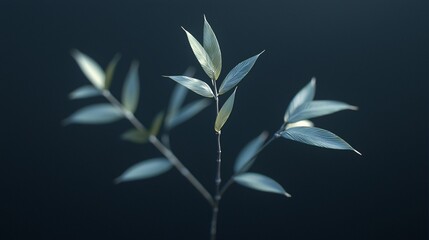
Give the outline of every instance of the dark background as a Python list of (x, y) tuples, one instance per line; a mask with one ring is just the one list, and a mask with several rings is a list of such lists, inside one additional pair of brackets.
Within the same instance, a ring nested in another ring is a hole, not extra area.
[[(211, 213), (208, 205), (175, 169), (157, 178), (118, 185), (113, 185), (113, 179), (135, 162), (161, 155), (150, 145), (141, 146), (121, 141), (117, 136), (131, 127), (126, 121), (100, 126), (61, 126), (61, 121), (79, 108), (103, 99), (69, 101), (66, 95), (74, 89), (88, 82), (70, 55), (70, 49), (78, 48), (105, 67), (117, 51), (123, 55), (111, 90), (119, 97), (122, 82), (133, 58), (141, 62), (142, 96), (137, 116), (147, 125), (157, 112), (165, 108), (174, 83), (160, 75), (167, 74), (180, 74), (190, 65), (198, 66), (180, 26), (184, 26), (198, 38), (202, 38), (203, 14), (207, 17), (218, 37), (223, 55), (223, 78), (235, 64), (265, 49), (252, 71), (243, 81), (237, 94), (234, 112), (223, 130), (224, 180), (232, 173), (233, 160), (244, 144), (264, 130), (273, 132), (280, 126), (284, 112), (293, 95), (314, 76), (318, 78), (316, 98), (341, 100), (360, 107), (358, 112), (350, 111), (315, 119), (316, 125), (335, 132), (361, 152), (363, 156), (347, 151), (328, 150), (279, 139), (260, 155), (252, 171), (263, 173), (279, 181), (293, 197), (288, 199), (274, 194), (265, 194), (235, 185), (224, 195), (219, 218), (219, 239), (428, 239), (428, 145), (429, 1), (395, 0), (205, 1), (29, 1), (1, 0), (0, 5), (0, 64), (2, 122), (0, 183), (0, 239), (207, 239)], [(214, 187), (216, 145), (212, 127), (215, 114), (213, 106), (172, 132), (173, 150), (211, 192)], [(198, 69), (196, 77), (204, 78), (203, 70)], [(189, 94), (188, 101), (200, 98), (194, 94)]]

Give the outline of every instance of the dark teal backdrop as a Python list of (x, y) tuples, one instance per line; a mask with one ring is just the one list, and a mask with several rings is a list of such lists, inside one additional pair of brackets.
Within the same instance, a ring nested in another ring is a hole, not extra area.
[[(327, 239), (331, 240), (356, 239), (428, 239), (428, 142), (429, 6), (427, 1), (382, 0), (220, 1), (31, 1), (1, 0), (0, 5), (0, 78), (2, 85), (1, 98), (0, 239), (122, 239), (208, 239), (210, 208), (201, 196), (174, 169), (161, 177), (114, 186), (113, 180), (133, 163), (159, 155), (151, 145), (138, 146), (122, 141), (117, 137), (131, 126), (125, 121), (103, 126), (61, 126), (61, 121), (78, 108), (103, 99), (71, 101), (67, 99), (68, 92), (88, 83), (70, 55), (70, 50), (78, 48), (105, 66), (117, 52), (122, 54), (112, 91), (118, 96), (123, 79), (132, 60), (139, 60), (142, 94), (137, 116), (147, 125), (157, 112), (165, 108), (174, 83), (160, 75), (181, 74), (189, 65), (198, 66), (180, 25), (201, 39), (204, 13), (218, 36), (222, 50), (224, 66), (222, 76), (239, 62), (266, 49), (237, 92), (235, 109), (223, 131), (224, 155), (223, 174), (225, 181), (231, 173), (233, 161), (243, 145), (264, 130), (273, 132), (280, 126), (285, 109), (293, 95), (314, 76), (318, 78), (316, 98), (340, 100), (360, 107), (358, 112), (343, 112), (315, 120), (316, 125), (337, 133), (361, 152), (363, 156), (348, 152), (321, 149), (284, 140), (277, 141), (261, 154), (252, 170), (268, 175), (280, 182), (293, 197), (288, 199), (272, 194), (265, 194), (234, 185), (224, 196), (219, 217), (219, 239)], [(172, 132), (173, 150), (211, 192), (214, 184), (216, 143), (212, 128), (215, 110), (212, 106), (194, 119)], [(204, 72), (198, 69), (196, 77), (204, 78)], [(189, 94), (189, 100), (199, 98), (194, 94)]]

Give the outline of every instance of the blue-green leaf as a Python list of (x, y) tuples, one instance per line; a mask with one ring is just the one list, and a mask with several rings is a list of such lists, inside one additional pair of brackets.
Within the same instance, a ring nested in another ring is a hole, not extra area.
[(232, 111), (234, 103), (236, 90), (235, 90), (227, 100), (222, 107), (219, 112), (216, 119), (215, 123), (215, 127), (214, 127), (216, 132), (220, 132), (221, 130), (221, 129), (226, 122), (230, 115)]
[(210, 25), (206, 19), (205, 15), (204, 17), (204, 25), (203, 44), (204, 48), (206, 51), (213, 65), (214, 75), (214, 80), (217, 80), (219, 76), (221, 71), (222, 65), (221, 53), (218, 41), (215, 34)]
[(154, 177), (166, 172), (172, 167), (171, 163), (167, 159), (163, 158), (156, 158), (152, 159), (149, 159), (133, 165), (126, 170), (125, 172), (115, 179), (115, 183), (119, 183), (124, 182), (144, 179)]
[(219, 89), (219, 93), (220, 95), (225, 93), (236, 86), (248, 73), (252, 68), (258, 58), (264, 51), (262, 51), (262, 52), (248, 59), (243, 61), (233, 68), (228, 74), (223, 81)]
[(211, 98), (215, 96), (214, 95), (209, 85), (202, 81), (201, 80), (190, 77), (184, 76), (165, 76), (181, 84), (190, 90), (202, 96)]
[(236, 159), (234, 167), (234, 171), (235, 173), (247, 171), (247, 169), (249, 169), (256, 158), (256, 155), (261, 147), (264, 143), (268, 136), (268, 132), (263, 132), (257, 137), (248, 143), (241, 151)]
[(137, 62), (133, 62), (128, 73), (125, 81), (124, 84), (122, 92), (122, 103), (126, 109), (130, 111), (131, 112), (135, 112), (136, 109), (138, 104), (139, 97), (139, 93), (140, 89), (139, 90), (138, 68), (138, 64)]
[(100, 90), (90, 85), (87, 85), (80, 87), (69, 94), (69, 98), (72, 99), (79, 99), (91, 97), (98, 96), (102, 95), (101, 94)]
[(274, 180), (266, 176), (256, 173), (244, 173), (238, 175), (234, 177), (234, 181), (235, 181), (239, 184), (249, 188), (261, 191), (275, 193), (279, 194), (284, 195), (287, 197), (291, 197), (291, 195), (285, 191), (283, 187), (278, 183)]
[(308, 119), (326, 115), (334, 113), (343, 110), (357, 110), (357, 107), (348, 104), (343, 102), (327, 100), (316, 100), (318, 101), (313, 101), (305, 103), (298, 107), (289, 117), (288, 122), (295, 122)]
[(142, 144), (147, 143), (149, 138), (149, 134), (148, 132), (144, 130), (130, 129), (122, 134), (121, 137), (122, 140), (130, 141), (130, 142), (138, 144)]
[(187, 93), (187, 88), (186, 88), (182, 85), (178, 83), (177, 83), (173, 91), (171, 96), (167, 113), (165, 120), (165, 124), (166, 128), (172, 128), (172, 122), (175, 117), (176, 116), (184, 101)]
[(115, 73), (116, 66), (120, 59), (120, 54), (116, 54), (112, 60), (109, 63), (105, 71), (105, 83), (104, 87), (105, 89), (109, 89), (110, 86), (113, 79), (114, 71)]
[[(169, 104), (165, 120), (165, 125), (167, 129), (171, 129), (172, 127), (171, 126), (173, 118), (174, 118), (181, 107), (184, 101), (187, 94), (187, 88), (186, 88), (182, 85), (178, 83), (177, 83), (171, 95)], [(188, 67), (185, 72), (184, 76), (192, 77), (195, 73), (195, 68), (193, 67)]]
[(83, 124), (97, 124), (110, 123), (123, 118), (123, 114), (120, 109), (109, 104), (95, 104), (83, 108), (79, 110), (74, 113), (69, 117), (63, 121), (65, 125), (74, 123)]
[(210, 79), (214, 79), (215, 77), (215, 72), (213, 64), (209, 56), (206, 51), (200, 43), (194, 38), (192, 34), (191, 34), (183, 28), (186, 34), (191, 47), (198, 61), (205, 72), (209, 77)]
[(362, 155), (342, 139), (333, 133), (329, 131), (320, 128), (312, 127), (292, 127), (294, 128), (289, 128), (282, 132), (281, 136), (288, 139), (316, 146), (325, 148), (345, 150), (350, 150), (354, 151), (360, 155)]
[(84, 54), (77, 50), (73, 50), (71, 54), (72, 54), (72, 56), (76, 61), (80, 68), (84, 74), (90, 81), (93, 85), (99, 89), (103, 89), (104, 88), (105, 80), (105, 74), (101, 67), (92, 59), (88, 56)]
[(166, 128), (171, 129), (180, 124), (188, 120), (197, 114), (202, 110), (207, 107), (210, 103), (210, 101), (206, 99), (201, 99), (188, 104), (181, 109), (176, 115), (175, 114), (167, 124), (166, 122)]
[(316, 79), (312, 78), (310, 82), (302, 89), (297, 93), (290, 103), (284, 116), (284, 122), (288, 122), (289, 121), (289, 117), (295, 112), (297, 108), (306, 103), (310, 102), (314, 99), (315, 93), (315, 87)]

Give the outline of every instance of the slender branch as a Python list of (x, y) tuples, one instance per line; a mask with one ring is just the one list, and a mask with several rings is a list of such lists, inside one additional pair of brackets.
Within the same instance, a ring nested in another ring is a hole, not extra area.
[[(217, 149), (218, 147), (217, 154), (217, 160), (216, 158), (217, 167), (215, 181), (215, 194), (214, 203), (212, 211), (211, 229), (210, 232), (211, 240), (215, 240), (216, 239), (217, 231), (217, 223), (219, 208), (219, 203), (221, 199), (220, 189), (221, 181), (222, 183), (221, 176), (221, 164), (222, 160), (221, 137), (221, 131), (217, 132), (216, 131), (217, 137)], [(219, 103), (219, 96), (217, 87), (216, 82), (213, 78), (212, 80), (212, 84), (214, 87), (216, 106), (216, 116), (218, 116), (220, 110)]]
[[(176, 167), (179, 172), (206, 198), (210, 205), (214, 206), (215, 202), (210, 194), (205, 188), (193, 175), (182, 163), (172, 152), (171, 150), (162, 143), (159, 140), (155, 135), (149, 136), (149, 141), (169, 160), (172, 165)], [(136, 129), (141, 130), (146, 130), (143, 124), (137, 119), (133, 113), (125, 109), (121, 103), (107, 90), (103, 90), (102, 93), (109, 102), (114, 106), (121, 110), (124, 115), (131, 123)]]

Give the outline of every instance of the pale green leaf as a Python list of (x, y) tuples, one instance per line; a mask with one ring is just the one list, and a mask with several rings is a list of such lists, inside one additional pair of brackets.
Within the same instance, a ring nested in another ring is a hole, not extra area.
[(105, 74), (105, 84), (104, 88), (106, 89), (110, 89), (109, 88), (113, 79), (114, 71), (115, 73), (116, 66), (120, 59), (120, 54), (116, 54), (112, 60), (109, 63), (106, 69)]
[(172, 165), (167, 159), (163, 158), (156, 158), (152, 159), (146, 160), (133, 165), (126, 170), (119, 177), (115, 179), (115, 183), (120, 183), (125, 182), (145, 179), (157, 176), (166, 172), (171, 169)]
[(166, 126), (169, 130), (180, 124), (188, 120), (197, 114), (205, 108), (211, 103), (208, 99), (200, 99), (202, 100), (197, 100), (184, 106), (180, 111), (178, 111), (176, 115), (174, 115), (168, 123), (166, 121)]
[(261, 147), (264, 143), (268, 136), (267, 132), (263, 132), (257, 137), (248, 143), (240, 152), (237, 158), (236, 159), (234, 167), (234, 171), (235, 173), (247, 171), (247, 169), (249, 169), (256, 158), (256, 155)]
[(214, 79), (215, 77), (215, 72), (213, 64), (209, 56), (203, 46), (194, 38), (192, 34), (191, 34), (183, 28), (187, 36), (190, 45), (193, 51), (193, 52), (201, 66), (210, 79)]
[(204, 17), (204, 25), (203, 44), (204, 48), (210, 58), (211, 61), (213, 65), (214, 71), (214, 80), (217, 80), (220, 74), (222, 66), (222, 62), (221, 53), (218, 41), (215, 34), (207, 20), (205, 16)]
[(227, 100), (222, 107), (219, 112), (216, 119), (215, 123), (215, 127), (214, 127), (216, 132), (220, 132), (221, 130), (221, 129), (226, 122), (230, 115), (232, 111), (234, 103), (236, 90), (235, 90)]
[(129, 141), (133, 143), (142, 144), (147, 143), (149, 138), (149, 134), (148, 132), (144, 130), (131, 129), (125, 132), (121, 135), (121, 139), (124, 140)]
[(104, 88), (105, 80), (105, 74), (101, 67), (92, 59), (88, 56), (84, 54), (77, 50), (73, 50), (71, 53), (72, 56), (76, 61), (80, 68), (84, 74), (93, 85), (99, 89), (103, 89)]
[(150, 129), (149, 132), (150, 135), (157, 136), (159, 132), (162, 125), (164, 114), (165, 113), (161, 112), (157, 114), (153, 121)]
[(165, 76), (181, 84), (190, 90), (202, 96), (211, 98), (215, 96), (214, 95), (209, 85), (202, 81), (201, 80), (190, 77), (184, 76)]
[(139, 97), (139, 93), (140, 89), (139, 90), (138, 68), (138, 64), (137, 62), (133, 62), (127, 75), (126, 79), (124, 83), (122, 94), (122, 103), (126, 109), (130, 111), (131, 112), (135, 112), (136, 109), (138, 104)]
[(275, 193), (279, 194), (284, 195), (287, 197), (291, 197), (291, 195), (285, 191), (283, 187), (278, 183), (274, 180), (266, 176), (256, 173), (252, 173), (248, 172), (250, 173), (243, 173), (238, 175), (234, 177), (234, 181), (243, 186), (256, 190), (267, 192)]
[(91, 85), (87, 85), (80, 87), (69, 94), (69, 98), (72, 99), (79, 99), (97, 96), (99, 96), (101, 95), (101, 91), (93, 86)]
[(345, 141), (333, 133), (329, 131), (320, 128), (312, 127), (294, 127), (286, 130), (281, 133), (281, 136), (288, 139), (300, 142), (307, 144), (325, 148), (344, 150), (350, 150), (354, 151), (360, 155), (360, 153), (352, 147)]
[(298, 107), (289, 117), (288, 122), (295, 122), (308, 119), (326, 115), (334, 113), (343, 110), (357, 110), (357, 107), (348, 104), (343, 102), (327, 100), (316, 100), (318, 101), (313, 101), (305, 103)]
[(222, 83), (219, 89), (219, 93), (220, 95), (225, 93), (231, 89), (238, 85), (238, 84), (248, 73), (252, 68), (258, 58), (264, 51), (262, 51), (262, 52), (252, 57), (241, 62), (232, 69), (225, 78)]
[(294, 96), (288, 107), (284, 116), (284, 122), (288, 122), (289, 120), (289, 116), (295, 112), (298, 107), (299, 107), (303, 104), (310, 102), (314, 99), (315, 93), (316, 79), (312, 78), (310, 82)]
[(99, 124), (110, 123), (118, 120), (124, 117), (120, 109), (109, 104), (95, 104), (83, 108), (77, 111), (62, 122), (66, 125), (74, 123), (81, 124)]

